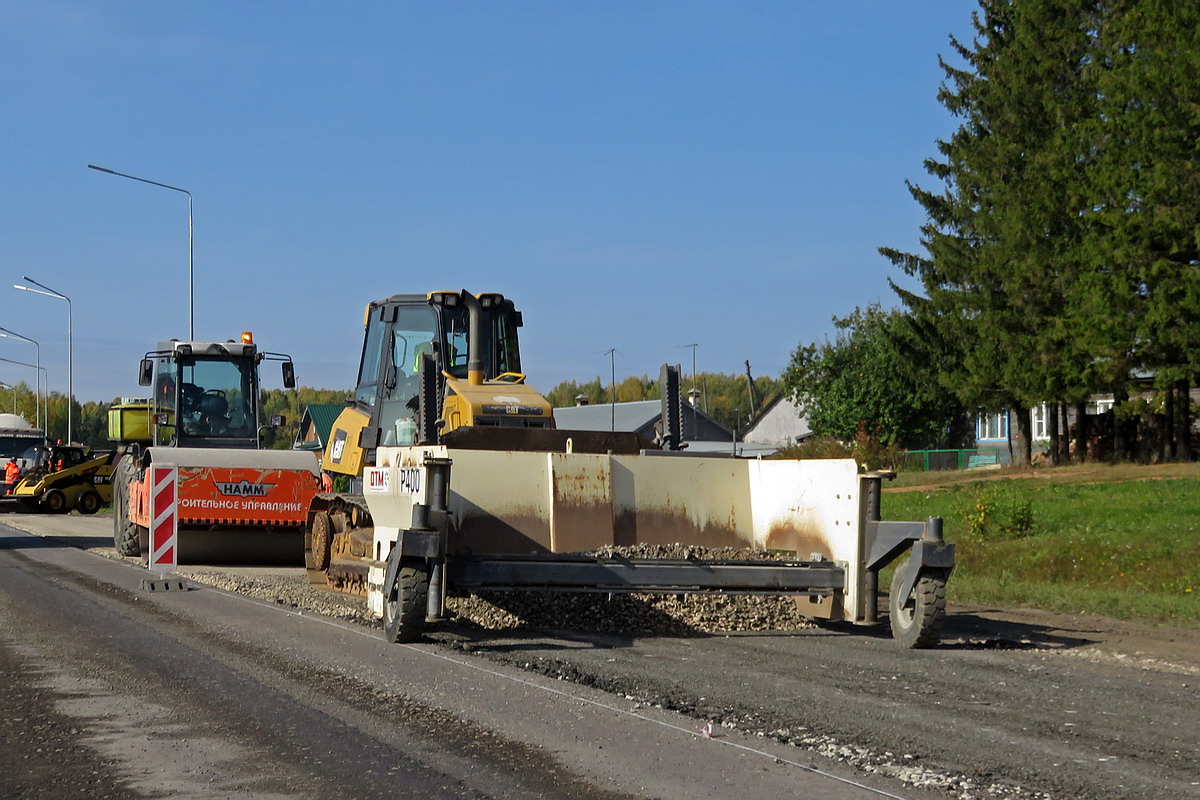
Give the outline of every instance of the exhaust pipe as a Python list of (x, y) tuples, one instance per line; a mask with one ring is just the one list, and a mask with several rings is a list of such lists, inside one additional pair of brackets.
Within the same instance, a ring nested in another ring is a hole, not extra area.
[(461, 290), (461, 300), (468, 310), (469, 316), (468, 347), (467, 379), (469, 385), (482, 385), (485, 378), (481, 354), (482, 334), (482, 306), (478, 299), (466, 290)]

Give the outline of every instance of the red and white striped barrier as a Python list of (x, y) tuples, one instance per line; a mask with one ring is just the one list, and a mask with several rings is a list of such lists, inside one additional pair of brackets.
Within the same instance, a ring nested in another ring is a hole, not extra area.
[(151, 518), (151, 526), (149, 534), (149, 567), (163, 576), (175, 570), (178, 562), (178, 467), (152, 465), (150, 514)]

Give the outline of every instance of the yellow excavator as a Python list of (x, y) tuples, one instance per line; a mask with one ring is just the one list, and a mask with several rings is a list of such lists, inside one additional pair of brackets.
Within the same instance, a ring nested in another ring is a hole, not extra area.
[[(683, 413), (677, 367), (662, 367), (662, 415), (656, 443), (631, 433), (557, 430), (548, 401), (524, 382), (518, 340), (522, 314), (500, 293), (439, 292), (395, 295), (366, 306), (365, 334), (354, 396), (332, 427), (321, 466), (326, 472), (350, 477), (350, 491), (318, 493), (309, 505), (304, 556), (312, 582), (365, 596), (393, 642), (419, 639), (427, 622), (442, 619), (446, 592), (545, 589), (588, 592), (714, 592), (795, 595), (809, 616), (869, 624), (876, 621), (879, 569), (909, 551), (909, 558), (896, 570), (890, 615), (894, 637), (906, 648), (936, 644), (945, 613), (945, 582), (954, 564), (954, 547), (941, 539), (941, 521), (883, 522), (879, 517), (880, 474), (863, 473), (853, 459), (778, 462), (682, 451)], [(609, 555), (613, 547), (674, 544), (746, 548), (796, 554), (788, 561), (673, 561)]]

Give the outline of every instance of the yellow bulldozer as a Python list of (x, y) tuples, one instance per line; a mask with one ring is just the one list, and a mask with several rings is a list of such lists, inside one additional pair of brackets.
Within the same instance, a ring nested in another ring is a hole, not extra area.
[[(889, 594), (893, 637), (905, 648), (935, 645), (945, 614), (945, 583), (954, 565), (954, 547), (941, 538), (941, 521), (887, 522), (879, 518), (881, 473), (864, 473), (853, 460), (768, 460), (689, 454), (683, 448), (683, 410), (678, 367), (662, 367), (662, 420), (654, 443), (632, 433), (558, 430), (546, 399), (525, 383), (518, 346), (522, 314), (502, 294), (445, 292), (395, 295), (366, 306), (365, 333), (355, 393), (331, 429), (321, 468), (350, 478), (350, 491), (318, 493), (309, 506), (304, 557), (312, 582), (365, 596), (393, 642), (418, 639), (428, 622), (442, 619), (447, 591), (552, 589), (556, 591), (775, 594), (794, 595), (811, 617), (876, 623), (879, 570), (906, 552)], [(623, 546), (681, 544), (776, 551), (795, 556), (783, 561), (675, 561), (608, 555)]]

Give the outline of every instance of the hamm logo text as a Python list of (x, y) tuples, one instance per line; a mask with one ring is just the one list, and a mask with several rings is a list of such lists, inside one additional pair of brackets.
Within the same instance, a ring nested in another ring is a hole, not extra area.
[(238, 497), (266, 497), (275, 484), (263, 483), (252, 483), (245, 480), (238, 482), (216, 482), (217, 489), (222, 495)]

